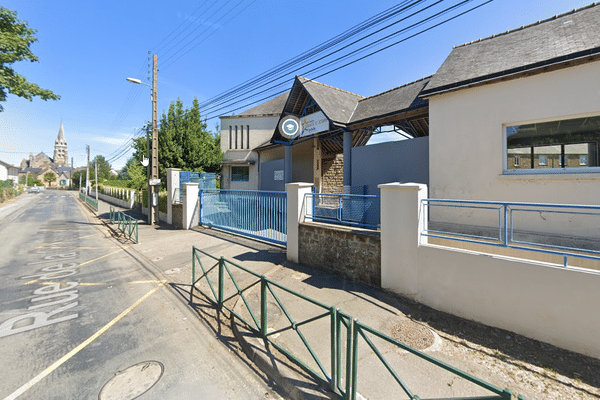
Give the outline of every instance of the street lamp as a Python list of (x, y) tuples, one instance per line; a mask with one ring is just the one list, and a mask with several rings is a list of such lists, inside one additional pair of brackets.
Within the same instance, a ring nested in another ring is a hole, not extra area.
[(149, 225), (156, 224), (158, 219), (158, 190), (157, 186), (161, 184), (158, 178), (158, 150), (157, 146), (158, 142), (157, 113), (157, 56), (153, 54), (153, 80), (152, 85), (147, 84), (136, 78), (126, 78), (127, 81), (137, 84), (142, 84), (151, 88), (152, 92), (152, 151), (150, 159), (150, 171), (148, 185), (148, 202), (149, 210), (148, 221)]

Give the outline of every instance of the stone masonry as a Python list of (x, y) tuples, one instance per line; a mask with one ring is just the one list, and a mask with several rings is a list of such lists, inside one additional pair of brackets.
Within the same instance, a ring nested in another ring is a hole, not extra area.
[(299, 263), (312, 266), (334, 272), (346, 278), (367, 283), (376, 286), (381, 286), (381, 249), (379, 232), (333, 225), (316, 223), (301, 223), (299, 227)]

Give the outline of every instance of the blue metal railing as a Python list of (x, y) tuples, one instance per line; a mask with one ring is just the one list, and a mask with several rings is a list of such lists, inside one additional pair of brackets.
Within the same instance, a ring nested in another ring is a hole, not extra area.
[[(534, 203), (479, 201), (469, 200), (426, 199), (422, 201), (422, 218), (429, 218), (422, 233), (423, 236), (472, 243), (532, 251), (563, 256), (564, 266), (567, 266), (568, 257), (573, 257), (600, 261), (600, 206)], [(434, 208), (444, 208), (444, 212), (438, 211), (434, 217), (430, 216)], [(498, 221), (495, 225), (489, 224), (492, 220)], [(469, 223), (471, 220), (480, 224)], [(487, 220), (488, 224), (480, 223)]]
[(179, 190), (176, 189), (175, 199), (179, 199), (179, 203), (183, 203), (183, 183), (187, 183), (191, 182), (198, 183), (199, 189), (204, 190), (217, 190), (216, 179), (216, 173), (202, 173), (186, 171), (179, 171)]
[(199, 190), (200, 202), (200, 224), (227, 230), (247, 236), (285, 245), (287, 241), (287, 197), (285, 192), (232, 190)]
[(376, 195), (331, 194), (317, 193), (309, 193), (305, 195), (306, 217), (315, 221), (372, 229), (378, 229), (380, 226), (380, 196)]

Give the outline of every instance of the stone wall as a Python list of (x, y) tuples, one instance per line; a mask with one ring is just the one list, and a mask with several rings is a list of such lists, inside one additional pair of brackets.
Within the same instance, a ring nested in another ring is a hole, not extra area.
[(179, 229), (183, 229), (183, 204), (173, 204), (172, 206), (173, 214), (172, 219), (172, 223), (173, 227)]
[(299, 227), (299, 262), (308, 265), (334, 272), (346, 278), (377, 286), (381, 286), (381, 249), (379, 232), (325, 224), (313, 223), (301, 223)]
[[(322, 162), (322, 186), (325, 188), (335, 188), (339, 189), (340, 194), (343, 187), (343, 154), (338, 154), (334, 156), (323, 157)], [(331, 191), (323, 190), (328, 193)]]

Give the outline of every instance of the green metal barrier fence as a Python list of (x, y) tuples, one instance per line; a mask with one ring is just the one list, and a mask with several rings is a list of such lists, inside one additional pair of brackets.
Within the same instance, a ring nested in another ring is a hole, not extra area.
[[(402, 379), (376, 343), (386, 343), (396, 349), (404, 350), (420, 360), (438, 367), (479, 387), (488, 396), (466, 397), (460, 399), (495, 399), (510, 400), (514, 394), (508, 389), (501, 389), (408, 346), (361, 323), (356, 319), (334, 307), (329, 306), (280, 285), (267, 278), (222, 257), (218, 258), (193, 246), (192, 253), (192, 285), (189, 302), (193, 302), (195, 290), (203, 294), (221, 312), (225, 309), (286, 356), (292, 362), (329, 388), (341, 398), (345, 400), (356, 400), (358, 391), (359, 368), (364, 358), (364, 350), (359, 357), (359, 344), (364, 342), (385, 368), (402, 391), (411, 399), (418, 400), (420, 397), (411, 391), (408, 384)], [(299, 299), (307, 303), (303, 309), (313, 308), (316, 315), (304, 316), (302, 320), (296, 321), (285, 307), (286, 297)], [(311, 329), (310, 323), (328, 324), (329, 342), (322, 340), (311, 345), (303, 333), (304, 329)], [(293, 335), (305, 348), (304, 359), (285, 346), (285, 340), (274, 340), (285, 334)], [(268, 327), (268, 314), (278, 307), (286, 318), (276, 327)], [(202, 254), (216, 263), (206, 267), (201, 260)], [(381, 379), (381, 376), (372, 376), (364, 373), (361, 379)], [(254, 296), (250, 290), (260, 285), (260, 295)], [(197, 267), (201, 268), (202, 274), (197, 278), (196, 272)], [(447, 386), (447, 382), (438, 382), (441, 387)], [(519, 395), (519, 399), (526, 399)]]
[(128, 238), (136, 243), (139, 243), (138, 238), (138, 220), (126, 214), (121, 211), (115, 211), (114, 207), (110, 207), (110, 224), (117, 223), (117, 228)]
[(79, 198), (90, 206), (95, 210), (98, 211), (98, 202), (94, 199), (89, 196), (88, 197), (85, 193), (79, 192)]

